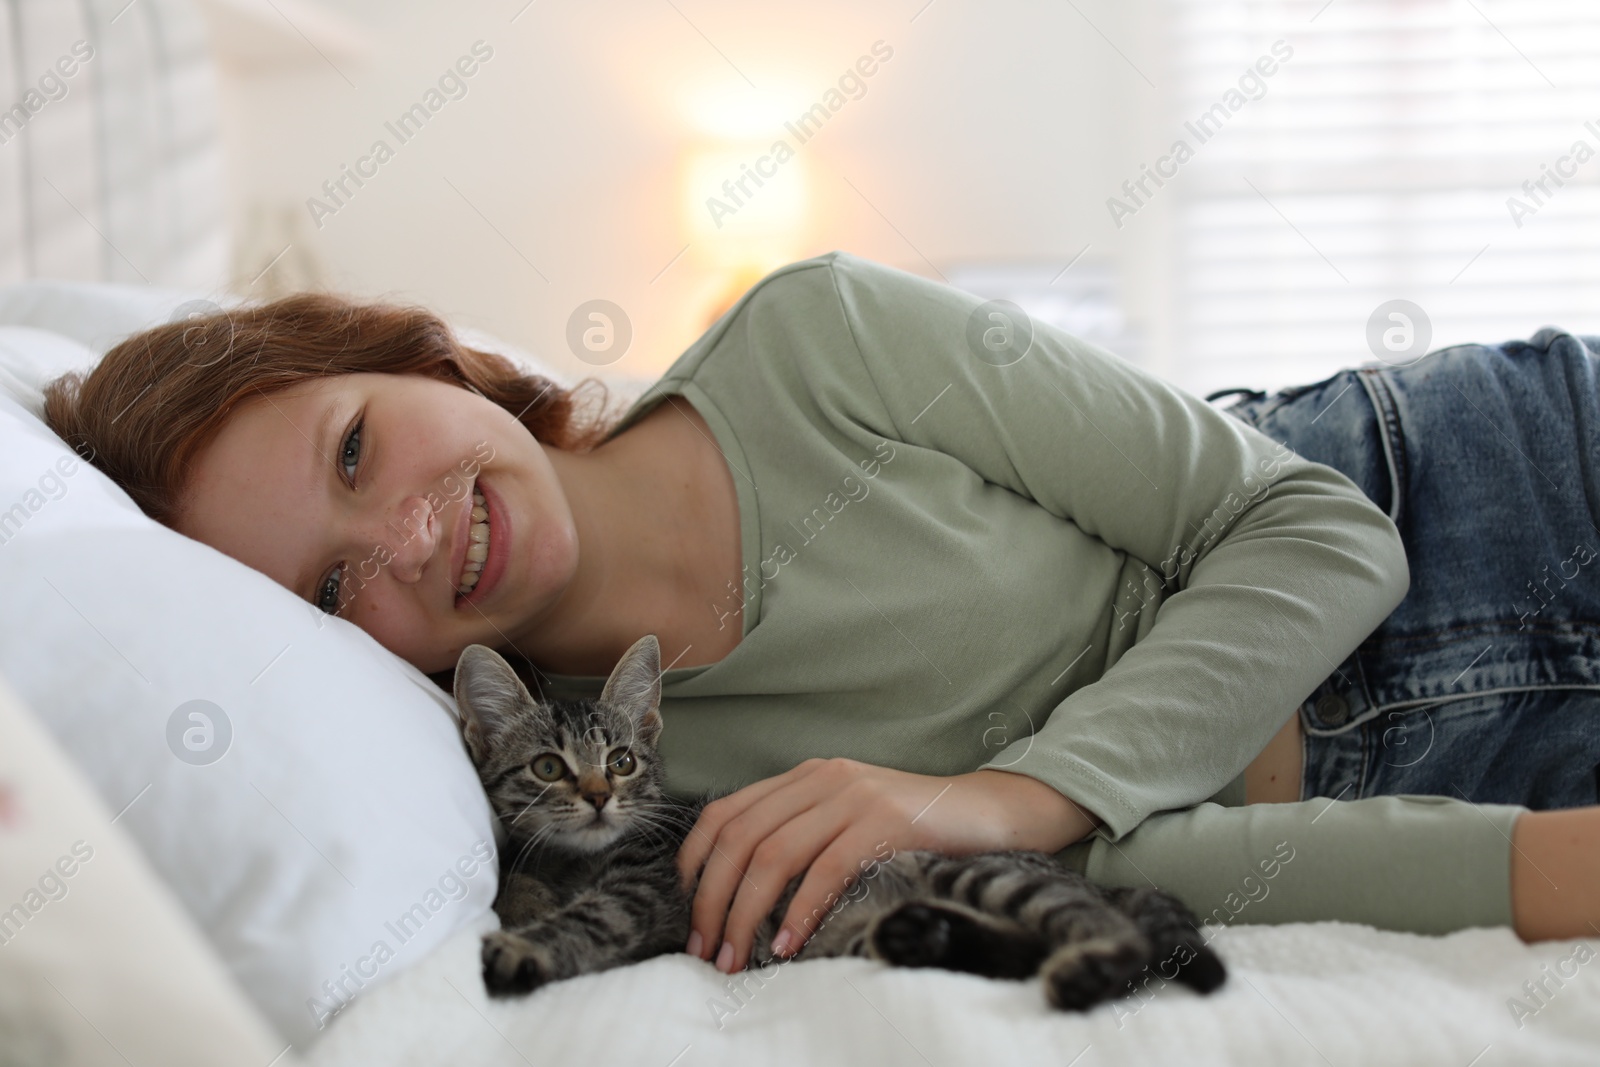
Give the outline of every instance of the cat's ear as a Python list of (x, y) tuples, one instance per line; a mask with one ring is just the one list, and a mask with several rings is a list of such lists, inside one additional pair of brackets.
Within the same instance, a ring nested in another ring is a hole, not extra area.
[(506, 660), (491, 648), (480, 644), (471, 644), (462, 651), (455, 669), (454, 694), (461, 717), (461, 728), (469, 753), (475, 762), (481, 762), (487, 754), (491, 741), (517, 716), (536, 706), (536, 702)]
[(654, 747), (662, 727), (659, 705), (661, 697), (661, 677), (659, 644), (655, 634), (647, 634), (635, 642), (622, 656), (603, 687), (600, 700), (628, 717), (634, 723), (638, 736), (644, 743)]

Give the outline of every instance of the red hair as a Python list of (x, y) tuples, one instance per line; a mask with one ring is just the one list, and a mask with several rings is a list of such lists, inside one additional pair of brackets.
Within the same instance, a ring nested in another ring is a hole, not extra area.
[[(538, 442), (566, 451), (587, 451), (603, 441), (613, 421), (606, 410), (609, 394), (603, 381), (590, 377), (568, 390), (541, 375), (527, 373), (508, 358), (462, 346), (444, 320), (422, 308), (392, 304), (360, 303), (329, 295), (307, 293), (251, 307), (223, 309), (158, 326), (131, 336), (110, 350), (92, 371), (66, 374), (46, 386), (44, 418), (52, 430), (127, 492), (147, 515), (169, 527), (176, 525), (190, 465), (241, 404), (315, 378), (356, 373), (417, 374), (468, 387), (514, 414)], [(579, 394), (593, 384), (600, 392), (598, 407), (586, 412)]]

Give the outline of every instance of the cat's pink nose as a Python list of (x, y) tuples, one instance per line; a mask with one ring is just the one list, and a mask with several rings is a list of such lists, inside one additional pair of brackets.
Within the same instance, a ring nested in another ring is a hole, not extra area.
[(612, 793), (609, 784), (602, 776), (586, 773), (581, 775), (576, 784), (580, 796), (598, 811), (602, 809)]

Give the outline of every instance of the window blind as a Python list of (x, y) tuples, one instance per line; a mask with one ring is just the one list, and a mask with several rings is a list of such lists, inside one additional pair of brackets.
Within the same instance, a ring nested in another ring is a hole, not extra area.
[[(1193, 152), (1168, 182), (1176, 201), (1176, 362), (1183, 385), (1199, 393), (1238, 385), (1270, 390), (1326, 377), (1342, 367), (1377, 359), (1366, 343), (1368, 317), (1384, 301), (1407, 298), (1421, 307), (1431, 321), (1431, 347), (1526, 337), (1545, 324), (1600, 335), (1600, 4), (1579, 0), (1171, 0), (1173, 131)], [(1240, 82), (1261, 56), (1273, 56), (1272, 76)]]

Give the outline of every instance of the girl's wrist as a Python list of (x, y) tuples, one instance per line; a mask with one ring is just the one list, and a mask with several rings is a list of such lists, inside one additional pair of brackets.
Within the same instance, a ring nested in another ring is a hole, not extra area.
[(1600, 805), (1574, 808), (1524, 811), (1513, 823), (1510, 850), (1510, 887), (1514, 930), (1524, 942), (1588, 938), (1600, 932)]
[(1024, 774), (984, 767), (965, 776), (982, 786), (1000, 810), (1003, 840), (999, 847), (1010, 849), (1026, 849), (1053, 853), (1090, 835), (1103, 822), (1095, 814), (1045, 783)]

